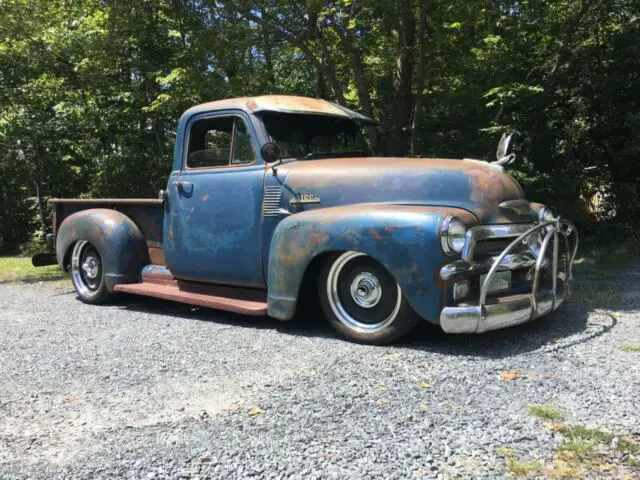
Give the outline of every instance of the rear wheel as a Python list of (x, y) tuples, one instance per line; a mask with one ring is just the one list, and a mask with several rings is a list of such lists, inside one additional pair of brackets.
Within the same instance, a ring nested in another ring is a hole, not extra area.
[(347, 338), (361, 343), (382, 344), (391, 342), (408, 333), (421, 319), (408, 304), (399, 286), (391, 274), (379, 263), (372, 258), (360, 252), (350, 251), (329, 257), (322, 270), (319, 285), (320, 303), (326, 317), (334, 328)]
[(104, 271), (101, 257), (94, 245), (87, 241), (81, 240), (74, 245), (71, 258), (71, 274), (73, 283), (78, 296), (83, 302), (93, 304), (99, 304), (104, 302), (111, 297), (111, 293), (107, 290), (104, 278)]

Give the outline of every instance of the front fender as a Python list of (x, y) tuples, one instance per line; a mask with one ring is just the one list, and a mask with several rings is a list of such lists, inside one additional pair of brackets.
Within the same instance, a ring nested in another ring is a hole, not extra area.
[(109, 209), (89, 209), (72, 214), (62, 222), (56, 236), (56, 254), (59, 265), (64, 268), (72, 247), (78, 240), (87, 240), (97, 248), (102, 260), (107, 290), (112, 291), (115, 285), (125, 283), (133, 283), (137, 281), (142, 267), (148, 263), (148, 255), (144, 238), (136, 224), (128, 217), (122, 213)]
[(293, 215), (281, 221), (274, 232), (269, 255), (268, 270), (268, 315), (283, 320), (288, 320), (294, 316), (300, 286), (307, 267), (315, 257), (325, 252), (354, 250), (367, 254), (382, 264), (395, 278), (411, 306), (419, 315), (428, 320), (437, 323), (440, 311), (439, 269), (446, 260), (438, 235), (441, 222), (447, 215), (456, 215), (469, 226), (478, 220), (468, 211), (455, 208), (441, 207), (366, 204), (344, 206), (313, 210)]

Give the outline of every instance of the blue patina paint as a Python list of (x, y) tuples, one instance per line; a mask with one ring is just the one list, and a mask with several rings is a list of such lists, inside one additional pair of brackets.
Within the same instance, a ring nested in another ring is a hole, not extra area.
[[(97, 246), (108, 267), (109, 288), (118, 282), (138, 281), (143, 263), (149, 263), (147, 247), (162, 249), (166, 265), (145, 268), (144, 274), (195, 281), (267, 289), (270, 315), (283, 319), (291, 318), (295, 311), (300, 285), (308, 265), (318, 256), (328, 252), (354, 250), (368, 254), (387, 268), (397, 281), (412, 307), (425, 319), (437, 321), (445, 297), (450, 295), (439, 280), (438, 273), (443, 263), (453, 260), (444, 256), (438, 235), (441, 222), (446, 215), (459, 216), (467, 225), (530, 222), (531, 216), (499, 208), (501, 201), (523, 199), (523, 191), (510, 176), (484, 163), (458, 160), (402, 158), (341, 158), (298, 161), (286, 159), (273, 170), (260, 155), (260, 147), (270, 140), (261, 119), (248, 99), (235, 99), (196, 107), (185, 112), (178, 124), (174, 157), (164, 206), (120, 206), (121, 212), (78, 205), (61, 206), (58, 261), (62, 262), (73, 242), (86, 235)], [(245, 121), (256, 160), (253, 164), (193, 169), (187, 168), (186, 161), (190, 127), (198, 120), (223, 115), (237, 115)], [(305, 196), (318, 199), (311, 203), (298, 201)], [(266, 197), (278, 203), (268, 206), (263, 203)], [(184, 188), (177, 188), (176, 182), (186, 182)]]
[(288, 319), (293, 316), (298, 296), (298, 290), (307, 266), (318, 255), (327, 252), (352, 250), (365, 253), (378, 261), (395, 277), (412, 307), (424, 318), (436, 322), (440, 309), (440, 291), (436, 282), (436, 273), (445, 259), (437, 233), (439, 224), (444, 216), (454, 214), (473, 222), (472, 215), (462, 210), (431, 207), (366, 204), (313, 210), (289, 217), (281, 222), (274, 233), (269, 256), (268, 294), (269, 314), (277, 318)]

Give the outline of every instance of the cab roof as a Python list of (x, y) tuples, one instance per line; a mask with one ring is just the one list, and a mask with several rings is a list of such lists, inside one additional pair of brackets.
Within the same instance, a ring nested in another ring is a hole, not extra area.
[(229, 109), (240, 109), (252, 113), (265, 113), (269, 112), (328, 115), (339, 117), (348, 118), (363, 124), (376, 124), (375, 120), (338, 104), (322, 99), (298, 96), (280, 95), (265, 95), (261, 96), (233, 98), (209, 102), (193, 107), (185, 112), (185, 116), (206, 111)]

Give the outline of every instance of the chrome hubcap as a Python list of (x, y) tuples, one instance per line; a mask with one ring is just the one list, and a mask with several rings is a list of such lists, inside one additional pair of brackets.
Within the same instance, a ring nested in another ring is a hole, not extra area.
[(72, 251), (71, 264), (71, 271), (72, 279), (78, 293), (85, 298), (90, 298), (98, 294), (102, 281), (101, 261), (95, 249), (89, 242), (80, 240), (76, 243)]
[(94, 256), (88, 256), (82, 266), (82, 268), (85, 273), (86, 277), (94, 280), (97, 276), (99, 268), (99, 265)]
[[(402, 296), (399, 285), (395, 282), (395, 303), (388, 315), (382, 317), (376, 322), (367, 322), (359, 320), (353, 316), (343, 303), (340, 297), (340, 276), (344, 268), (352, 261), (360, 257), (366, 257), (363, 253), (352, 251), (347, 251), (337, 258), (331, 267), (327, 277), (326, 289), (330, 307), (340, 322), (352, 330), (361, 333), (375, 333), (382, 330), (395, 321), (400, 309)], [(346, 295), (350, 297), (359, 308), (371, 309), (381, 304), (383, 291), (381, 282), (377, 276), (366, 270), (357, 274), (349, 284), (345, 285)], [(386, 295), (393, 294), (387, 290)]]
[(350, 288), (351, 296), (356, 304), (364, 308), (372, 308), (378, 304), (382, 295), (382, 291), (380, 283), (376, 276), (368, 272), (363, 272), (356, 276), (351, 284)]

